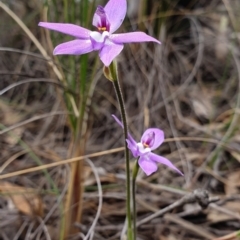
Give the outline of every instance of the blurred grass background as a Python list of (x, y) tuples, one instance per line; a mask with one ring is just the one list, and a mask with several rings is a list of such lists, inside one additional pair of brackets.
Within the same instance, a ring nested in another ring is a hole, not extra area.
[[(42, 30), (37, 25), (39, 21), (64, 22), (73, 23), (92, 29), (91, 21), (96, 6), (100, 4), (105, 5), (106, 1), (70, 1), (6, 0), (1, 2), (0, 15), (0, 120), (0, 239), (83, 239), (93, 223), (97, 220), (93, 239), (119, 239), (125, 216), (124, 173), (124, 161), (122, 151), (105, 155), (100, 153), (98, 157), (72, 164), (64, 165), (2, 179), (1, 175), (50, 163), (58, 163), (65, 159), (117, 148), (123, 146), (122, 132), (112, 119), (111, 114), (119, 115), (112, 85), (102, 76), (102, 66), (96, 52), (82, 56), (52, 56), (52, 49), (58, 44), (71, 39), (63, 34)], [(120, 32), (141, 30), (159, 39), (163, 43), (160, 47), (152, 43), (140, 44), (127, 44), (118, 59), (120, 75), (131, 132), (138, 140), (146, 127), (158, 127), (164, 130), (167, 140), (157, 152), (172, 160), (185, 174), (184, 179), (160, 165), (158, 172), (147, 178), (142, 173), (138, 180), (137, 203), (139, 220), (177, 200), (184, 194), (197, 188), (207, 189), (212, 196), (218, 195), (222, 200), (203, 211), (195, 204), (187, 204), (171, 213), (174, 217), (160, 217), (140, 226), (138, 230), (138, 239), (214, 239), (226, 236), (221, 239), (237, 239), (239, 229), (240, 197), (239, 193), (240, 181), (239, 129), (240, 37), (240, 2), (236, 0), (214, 0), (210, 1), (182, 0), (141, 0), (128, 2), (128, 12)], [(4, 9), (2, 4), (13, 12), (24, 24), (40, 43), (41, 49), (15, 19)], [(100, 216), (96, 215), (98, 207), (99, 181), (104, 190)], [(89, 165), (89, 161), (95, 165)]]

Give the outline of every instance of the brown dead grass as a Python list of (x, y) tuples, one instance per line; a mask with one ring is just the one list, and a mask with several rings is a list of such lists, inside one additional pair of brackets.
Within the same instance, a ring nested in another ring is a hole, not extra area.
[[(139, 27), (153, 35), (158, 33), (162, 43), (161, 47), (150, 44), (138, 44), (126, 45), (123, 52), (119, 58), (120, 76), (125, 99), (131, 133), (139, 140), (143, 131), (150, 126), (163, 129), (168, 140), (156, 152), (172, 160), (185, 174), (184, 179), (162, 166), (150, 178), (140, 173), (137, 192), (137, 208), (139, 221), (174, 202), (187, 193), (197, 188), (207, 189), (211, 196), (219, 196), (221, 200), (202, 210), (197, 204), (188, 203), (163, 217), (158, 217), (138, 227), (138, 238), (146, 240), (152, 239), (191, 240), (211, 238), (229, 240), (238, 239), (240, 224), (240, 194), (239, 189), (240, 163), (240, 135), (239, 128), (240, 90), (239, 15), (240, 5), (238, 0), (210, 1), (193, 1), (188, 6), (182, 1), (160, 16), (151, 7), (147, 15), (138, 24), (138, 18), (133, 16), (126, 23), (124, 31), (133, 28), (137, 22)], [(51, 82), (31, 81), (12, 88), (0, 97), (0, 120), (1, 124), (0, 147), (0, 163), (1, 175), (38, 166), (36, 157), (42, 165), (56, 163), (67, 158), (70, 136), (67, 120), (67, 113), (61, 103), (58, 95), (64, 90)], [(59, 239), (59, 229), (63, 212), (68, 210), (61, 207), (67, 188), (69, 172), (68, 165), (64, 164), (53, 168), (10, 177), (0, 181), (0, 239)], [(86, 163), (83, 223), (75, 223), (80, 232), (69, 239), (82, 239), (94, 221), (99, 204), (99, 189), (96, 176), (99, 177), (103, 191), (103, 205), (95, 230), (94, 239), (119, 239), (125, 218), (125, 181), (123, 152), (90, 158), (95, 167)], [(15, 22), (0, 9), (1, 22), (0, 27), (0, 91), (12, 84), (32, 78), (49, 80), (50, 71), (48, 63)], [(122, 131), (112, 118), (111, 114), (119, 115), (112, 85), (103, 76), (98, 80), (92, 101), (89, 134), (90, 138), (87, 144), (87, 153), (90, 154), (123, 146)], [(40, 37), (40, 31), (36, 27), (39, 20), (35, 15), (24, 19), (29, 8), (37, 13), (40, 10), (22, 0), (10, 6), (15, 13), (24, 20), (35, 36)], [(160, 8), (158, 2), (152, 1), (156, 10)], [(57, 82), (58, 78), (50, 80)]]

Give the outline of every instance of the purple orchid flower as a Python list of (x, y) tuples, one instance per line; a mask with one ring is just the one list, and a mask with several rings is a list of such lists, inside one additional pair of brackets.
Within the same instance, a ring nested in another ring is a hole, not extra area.
[[(148, 128), (143, 134), (141, 138), (141, 141), (137, 143), (133, 138), (129, 132), (128, 135), (128, 139), (126, 139), (128, 146), (132, 153), (135, 158), (139, 157), (138, 163), (141, 168), (145, 173), (145, 174), (149, 176), (150, 175), (154, 172), (157, 171), (157, 163), (160, 163), (165, 165), (179, 173), (180, 175), (184, 174), (179, 170), (167, 159), (163, 157), (156, 154), (152, 153), (152, 150), (154, 150), (160, 146), (163, 143), (164, 139), (164, 132), (161, 130), (157, 128)], [(123, 128), (125, 128), (124, 127), (121, 121), (114, 115), (112, 115), (116, 122)]]
[(105, 7), (98, 6), (95, 12), (92, 22), (93, 26), (97, 27), (98, 31), (91, 31), (82, 27), (72, 24), (58, 23), (40, 22), (38, 26), (44, 27), (48, 29), (57, 31), (75, 37), (76, 39), (71, 41), (60, 44), (54, 49), (53, 54), (56, 55), (62, 54), (79, 55), (87, 53), (94, 51), (99, 51), (100, 58), (104, 65), (108, 67), (115, 57), (120, 54), (123, 48), (123, 43), (142, 42), (147, 42), (152, 41), (160, 44), (160, 42), (154, 38), (148, 35), (143, 32), (133, 32), (121, 34), (113, 34), (121, 25), (125, 17), (127, 9), (127, 4), (126, 0), (109, 0)]

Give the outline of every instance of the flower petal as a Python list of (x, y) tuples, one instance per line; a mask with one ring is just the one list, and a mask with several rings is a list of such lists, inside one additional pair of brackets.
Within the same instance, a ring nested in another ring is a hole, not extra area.
[(135, 157), (133, 158), (137, 158), (139, 156), (139, 152), (137, 144), (134, 140), (129, 138), (129, 134), (128, 136), (128, 140), (127, 138), (126, 141), (128, 145), (128, 147), (132, 153), (132, 155)]
[(141, 42), (155, 42), (161, 44), (161, 42), (154, 38), (150, 36), (143, 32), (128, 32), (130, 33), (116, 34), (112, 34), (110, 38), (113, 42), (118, 44), (123, 43)]
[[(129, 132), (128, 135), (128, 139), (126, 139), (127, 145), (128, 143), (128, 148), (130, 149), (132, 153), (135, 158), (139, 156), (139, 154), (138, 147), (136, 142), (133, 138)], [(121, 121), (114, 115), (112, 115), (112, 116), (119, 125), (124, 129), (124, 127)]]
[(117, 123), (124, 129), (123, 123), (114, 115), (112, 113), (112, 116)]
[(155, 162), (150, 160), (149, 155), (150, 154), (146, 154), (144, 155), (143, 155), (139, 158), (138, 163), (141, 168), (145, 173), (148, 176), (152, 174), (153, 172), (157, 171), (157, 167), (158, 168), (156, 163)]
[[(119, 125), (124, 129), (123, 123), (114, 115), (112, 113), (112, 116)], [(134, 140), (130, 133), (128, 133), (128, 137), (129, 141), (133, 144), (134, 142), (136, 146), (137, 144), (135, 140)]]
[(123, 45), (111, 43), (112, 44), (105, 44), (105, 45), (100, 51), (99, 55), (101, 60), (104, 64), (107, 68), (108, 67), (115, 57), (122, 51), (123, 47)]
[(60, 44), (57, 46), (56, 47), (53, 52), (54, 55), (66, 54), (73, 55), (79, 55), (91, 52), (92, 50), (93, 52), (93, 47), (91, 41), (89, 40), (74, 40)]
[(108, 32), (112, 33), (116, 31), (119, 28), (123, 21), (125, 17), (127, 10), (127, 4), (126, 0), (109, 0), (104, 9), (106, 13), (108, 20), (110, 24), (110, 31)]
[(178, 169), (167, 159), (158, 155), (153, 153), (149, 153), (148, 155), (151, 160), (157, 162), (158, 162), (165, 165), (179, 173), (179, 174), (183, 176), (184, 174)]
[(164, 132), (161, 130), (157, 128), (150, 128), (146, 130), (143, 134), (141, 138), (141, 142), (150, 134), (153, 132), (155, 135), (154, 143), (153, 144), (150, 148), (151, 150), (155, 150), (157, 148), (163, 143), (164, 139)]
[(90, 30), (84, 28), (77, 25), (72, 24), (58, 23), (41, 22), (37, 25), (48, 29), (57, 31), (71, 36), (82, 39), (89, 39), (89, 36), (91, 32)]

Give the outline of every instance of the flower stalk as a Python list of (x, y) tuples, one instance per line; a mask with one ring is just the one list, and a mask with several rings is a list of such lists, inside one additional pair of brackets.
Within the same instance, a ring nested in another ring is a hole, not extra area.
[(135, 162), (133, 169), (132, 176), (132, 198), (133, 214), (133, 236), (135, 240), (137, 235), (136, 221), (137, 217), (136, 204), (136, 181), (139, 170), (138, 158)]
[[(123, 96), (119, 82), (117, 68), (117, 62), (114, 60), (110, 65), (109, 67), (105, 67), (104, 71), (105, 77), (109, 79), (113, 84), (119, 105), (123, 126), (124, 138), (127, 139), (128, 137), (128, 127), (127, 123), (126, 112), (124, 103)], [(131, 199), (131, 183), (130, 164), (129, 151), (128, 146), (126, 141), (124, 141), (125, 143), (125, 154), (126, 174), (126, 195), (127, 201), (126, 199), (127, 220), (127, 239), (130, 240), (135, 240), (133, 232), (132, 223)]]

